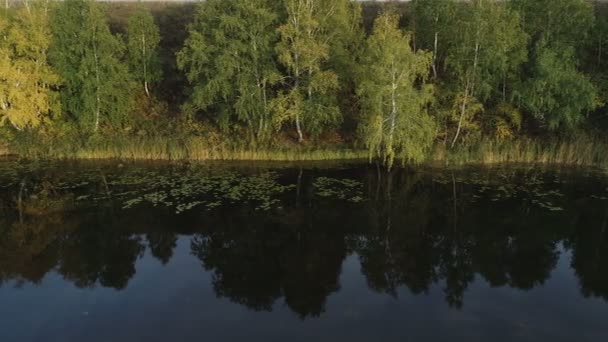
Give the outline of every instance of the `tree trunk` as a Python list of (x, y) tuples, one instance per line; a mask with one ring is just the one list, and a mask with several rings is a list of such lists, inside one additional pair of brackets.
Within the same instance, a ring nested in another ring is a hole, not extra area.
[(8, 120), (15, 129), (19, 131), (20, 131), (24, 130), (17, 125), (11, 120), (10, 119)]
[[(312, 91), (312, 87), (310, 83), (312, 78), (312, 72), (309, 68), (308, 73), (308, 77), (307, 96), (307, 101), (308, 99), (309, 103), (312, 103), (312, 99), (313, 95)], [(302, 132), (299, 132), (300, 137), (302, 140)], [(299, 141), (302, 142), (302, 141), (303, 140)]]
[(386, 148), (388, 153), (387, 156), (389, 158), (387, 161), (387, 166), (390, 172), (394, 158), (393, 153), (394, 155), (393, 148), (393, 142), (396, 125), (397, 106), (396, 101), (396, 92), (397, 88), (396, 79), (396, 71), (393, 67), (392, 75), (391, 96), (391, 106), (390, 123), (389, 140)]
[(436, 64), (437, 60), (438, 38), (438, 32), (435, 32), (434, 41), (434, 47), (432, 65), (432, 70), (434, 79), (437, 79), (438, 75), (437, 74), (437, 68)]
[[(473, 96), (474, 92), (475, 82), (474, 76), (475, 77), (478, 64), (479, 53), (480, 47), (479, 39), (480, 31), (478, 26), (476, 34), (475, 50), (472, 75), (467, 77), (467, 79), (463, 101), (461, 107), (461, 114), (459, 120), (457, 131), (451, 146), (453, 149), (458, 139), (461, 131), (461, 130), (464, 117), (466, 112), (466, 108), (468, 100), (469, 95)], [(479, 3), (480, 7), (482, 5), (482, 1), (480, 0)]]
[(298, 142), (301, 143), (304, 141), (303, 134), (301, 129), (300, 118), (299, 112), (296, 112), (296, 129), (298, 136)]
[(438, 14), (435, 18), (435, 20), (436, 30), (434, 36), (434, 43), (433, 54), (432, 67), (433, 75), (434, 79), (437, 79), (438, 75), (437, 74), (437, 64), (436, 66), (437, 61), (438, 45), (439, 31), (438, 33), (437, 28), (439, 21), (439, 16)]
[(475, 46), (474, 61), (473, 68), (473, 72), (471, 77), (470, 86), (470, 92), (471, 96), (473, 96), (475, 87), (475, 78), (478, 65), (479, 53), (480, 48), (479, 37), (479, 30), (477, 33), (477, 40)]
[[(295, 90), (299, 93), (300, 72), (299, 67), (299, 55), (296, 53), (294, 57), (295, 65)], [(299, 107), (297, 111), (296, 109), (296, 118), (295, 116), (296, 129), (298, 137), (298, 143), (302, 143), (304, 140), (302, 131), (301, 126), (300, 118), (300, 114)]]
[(266, 126), (266, 120), (268, 106), (267, 102), (268, 102), (267, 98), (266, 79), (265, 79), (261, 81), (261, 86), (263, 105), (262, 112), (260, 118), (260, 122), (258, 132), (258, 139), (260, 139), (265, 138)]
[(150, 95), (150, 94), (148, 86), (147, 71), (147, 57), (146, 44), (146, 40), (145, 33), (143, 33), (142, 36), (142, 51), (143, 69), (144, 89), (146, 94), (149, 99)]
[(461, 130), (463, 121), (466, 111), (467, 102), (468, 102), (469, 81), (467, 79), (467, 84), (465, 88), (465, 91), (463, 99), (461, 106), (461, 110), (457, 131), (451, 145), (451, 148), (455, 148), (454, 147), (459, 137)]
[[(259, 117), (258, 128), (256, 136), (258, 141), (262, 139), (262, 136), (265, 130), (265, 119), (267, 115), (267, 104), (266, 83), (266, 79), (261, 76), (257, 59), (256, 58), (255, 63), (254, 72), (256, 83), (259, 93), (262, 97), (262, 107), (260, 111), (259, 107), (257, 114)], [(257, 57), (257, 45), (256, 40), (252, 38), (252, 49)], [(252, 110), (255, 112), (255, 109)], [(256, 115), (255, 113), (252, 115)]]
[[(100, 97), (100, 82), (99, 67), (99, 63), (97, 49), (97, 42), (95, 41), (93, 45), (94, 53), (95, 72), (96, 86), (96, 108), (94, 113), (95, 117), (94, 132), (98, 131), (100, 119), (100, 108), (101, 104)], [(94, 35), (94, 39), (96, 40), (96, 35)]]

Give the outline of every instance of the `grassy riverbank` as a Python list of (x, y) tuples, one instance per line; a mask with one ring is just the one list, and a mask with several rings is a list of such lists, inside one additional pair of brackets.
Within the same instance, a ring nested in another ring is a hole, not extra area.
[[(199, 138), (171, 139), (152, 139), (144, 137), (138, 138), (104, 140), (104, 143), (97, 142), (75, 145), (69, 143), (37, 145), (24, 142), (10, 149), (5, 148), (2, 152), (9, 153), (24, 159), (104, 159), (180, 161), (184, 160), (199, 161), (213, 160), (270, 161), (296, 161), (369, 160), (369, 154), (365, 149), (345, 144), (339, 147), (333, 147), (328, 144), (312, 144), (301, 146), (277, 146), (270, 148), (250, 148), (234, 146), (224, 142), (209, 143)], [(459, 146), (452, 149), (441, 143), (437, 143), (427, 155), (424, 164), (445, 165), (458, 165), (477, 164), (488, 165), (506, 163), (552, 164), (579, 166), (589, 166), (608, 167), (608, 143), (588, 138), (546, 141), (523, 139), (506, 141), (484, 140), (476, 144)]]
[(608, 144), (590, 139), (584, 139), (568, 141), (540, 141), (528, 139), (501, 142), (488, 140), (471, 146), (462, 146), (453, 150), (447, 149), (443, 146), (437, 146), (431, 157), (432, 161), (437, 162), (443, 161), (450, 165), (483, 164), (487, 165), (505, 163), (555, 164), (578, 166), (589, 166), (608, 167)]
[(25, 141), (13, 146), (10, 153), (25, 159), (113, 159), (136, 160), (157, 160), (176, 161), (183, 160), (202, 161), (209, 160), (280, 161), (311, 161), (368, 159), (368, 151), (344, 145), (338, 146), (332, 146), (328, 144), (308, 144), (300, 146), (289, 144), (267, 148), (257, 148), (223, 140), (215, 140), (209, 141), (198, 137), (172, 138), (128, 137), (130, 138), (101, 139), (83, 143), (73, 143), (69, 142), (41, 144), (35, 142)]

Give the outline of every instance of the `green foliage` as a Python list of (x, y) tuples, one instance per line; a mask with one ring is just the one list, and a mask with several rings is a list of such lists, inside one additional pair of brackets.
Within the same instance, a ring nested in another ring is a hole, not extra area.
[(595, 24), (593, 28), (587, 45), (585, 58), (581, 64), (585, 72), (589, 74), (598, 90), (599, 101), (604, 106), (608, 101), (608, 64), (606, 60), (605, 52), (608, 48), (608, 7), (604, 6), (597, 9)]
[(510, 97), (507, 93), (508, 83), (516, 83), (521, 65), (527, 60), (527, 53), (526, 49), (527, 37), (520, 25), (520, 19), (517, 13), (508, 8), (505, 3), (483, 0), (477, 0), (468, 6), (459, 8), (458, 19), (453, 27), (452, 36), (452, 42), (446, 53), (446, 63), (454, 91), (454, 103), (459, 106), (459, 114), (452, 116), (456, 131), (452, 142), (452, 146), (457, 142), (463, 129), (463, 124), (468, 119), (478, 121), (471, 127), (480, 127), (478, 118), (474, 114), (484, 112), (472, 105), (479, 102), (484, 108), (490, 99), (501, 98), (501, 102), (506, 102)]
[(521, 21), (527, 33), (530, 35), (532, 44), (535, 45), (540, 43), (549, 45), (559, 50), (563, 48), (573, 48), (578, 49), (584, 45), (593, 25), (594, 19), (593, 8), (590, 2), (585, 0), (511, 0), (512, 7), (521, 13), (522, 17)]
[(327, 14), (322, 18), (321, 23), (327, 35), (326, 39), (329, 43), (329, 58), (325, 66), (337, 74), (338, 78), (338, 92), (337, 99), (343, 123), (342, 127), (355, 127), (358, 114), (358, 110), (356, 102), (356, 76), (359, 72), (360, 66), (358, 59), (365, 44), (365, 32), (362, 23), (362, 6), (360, 2), (347, 0), (322, 1), (322, 4), (328, 8), (322, 11)]
[(505, 4), (492, 4), (485, 7), (488, 11), (486, 20), (491, 23), (485, 45), (484, 50), (486, 53), (485, 59), (489, 62), (486, 67), (486, 74), (481, 77), (487, 77), (492, 80), (490, 96), (494, 98), (501, 98), (501, 102), (511, 102), (513, 97), (513, 93), (519, 82), (521, 68), (528, 59), (527, 45), (529, 41), (529, 37), (522, 27), (521, 20), (519, 13), (512, 10)]
[(523, 116), (522, 112), (512, 105), (508, 103), (502, 102), (495, 106), (492, 110), (487, 121), (488, 125), (488, 131), (492, 133), (490, 134), (498, 140), (503, 140), (513, 138), (522, 126)]
[(532, 70), (531, 77), (524, 89), (523, 101), (526, 107), (534, 116), (537, 120), (546, 125), (550, 129), (554, 130), (560, 128), (573, 129), (584, 119), (584, 115), (597, 106), (597, 97), (595, 88), (589, 78), (576, 70), (572, 55), (567, 56), (564, 51), (558, 53), (549, 48), (541, 47), (537, 51), (534, 57), (535, 63)]
[(130, 71), (134, 77), (136, 81), (142, 84), (147, 95), (150, 97), (149, 84), (160, 80), (162, 76), (158, 47), (161, 38), (159, 31), (149, 10), (140, 3), (136, 13), (129, 18), (127, 29), (126, 44), (127, 59)]
[(586, 62), (589, 66), (593, 66), (595, 70), (604, 70), (606, 65), (605, 55), (605, 51), (608, 47), (608, 7), (603, 7), (597, 10), (598, 12), (596, 18), (594, 27), (592, 29), (588, 43), (588, 54)]
[(61, 99), (63, 111), (78, 123), (82, 130), (97, 132), (102, 123), (117, 127), (128, 120), (127, 110), (130, 100), (132, 81), (126, 65), (121, 62), (124, 52), (124, 44), (116, 37), (112, 35), (108, 27), (102, 5), (92, 0), (67, 0), (58, 4), (52, 15), (52, 44), (49, 52), (51, 64), (62, 78)]
[(235, 121), (245, 124), (251, 140), (265, 141), (269, 139), (274, 127), (269, 104), (273, 93), (272, 86), (278, 82), (280, 76), (275, 63), (274, 48), (277, 38), (278, 15), (270, 0), (239, 0), (231, 1), (212, 0), (200, 4), (195, 21), (189, 28), (190, 36), (178, 56), (178, 66), (186, 72), (187, 77), (193, 88), (189, 104), (196, 110), (214, 109), (222, 128), (229, 128)]
[(325, 14), (320, 20), (320, 24), (327, 36), (325, 40), (329, 42), (329, 54), (328, 67), (336, 73), (339, 77), (340, 83), (340, 87), (348, 87), (355, 82), (356, 71), (359, 67), (356, 57), (360, 54), (365, 42), (365, 35), (362, 24), (362, 11), (360, 3), (346, 0), (323, 1), (320, 5), (326, 6), (320, 12)]
[(410, 46), (411, 35), (401, 32), (398, 27), (399, 17), (393, 13), (384, 13), (375, 21), (373, 33), (368, 39), (366, 48), (362, 61), (364, 73), (362, 74), (358, 93), (361, 97), (363, 116), (360, 129), (361, 138), (369, 150), (370, 154), (379, 157), (390, 168), (396, 158), (415, 161), (423, 160), (427, 149), (431, 146), (435, 132), (434, 122), (425, 110), (432, 97), (432, 87), (424, 83), (428, 77), (432, 56), (426, 52), (413, 52)]
[[(592, 6), (584, 0), (520, 0), (500, 1), (416, 0), (398, 5), (368, 4), (346, 0), (208, 0), (192, 6), (140, 3), (100, 3), (92, 0), (42, 1), (28, 1), (0, 12), (0, 153), (17, 153), (23, 156), (100, 158), (109, 157), (164, 159), (269, 159), (278, 160), (356, 158), (366, 155), (356, 144), (359, 140), (372, 158), (379, 157), (390, 167), (397, 158), (404, 162), (425, 160), (435, 139), (437, 151), (450, 145), (456, 152), (489, 140), (512, 144), (533, 134), (544, 140), (565, 133), (605, 134), (608, 73), (604, 56), (608, 40), (607, 6)], [(378, 18), (371, 36), (361, 20), (378, 17), (376, 9), (397, 7), (407, 18), (385, 13)], [(295, 145), (293, 125), (299, 142), (311, 136), (310, 143)], [(412, 33), (399, 32), (399, 25), (407, 23)]]
[(455, 147), (455, 142), (459, 142), (463, 144), (471, 144), (477, 142), (482, 136), (482, 124), (484, 120), (486, 109), (483, 104), (475, 97), (471, 97), (469, 93), (465, 92), (448, 93), (450, 106), (444, 114), (446, 119), (451, 125), (451, 129), (446, 132), (446, 137), (450, 138), (452, 143), (451, 147)]
[(295, 122), (299, 142), (304, 141), (304, 130), (314, 135), (338, 123), (341, 119), (341, 114), (336, 104), (336, 91), (339, 86), (337, 73), (324, 67), (330, 56), (330, 49), (328, 28), (323, 25), (325, 20), (333, 14), (337, 2), (331, 2), (316, 0), (285, 0), (287, 12), (286, 22), (278, 30), (281, 39), (276, 47), (280, 63), (288, 70), (287, 85), (287, 90), (281, 93), (273, 103), (277, 116), (278, 122)]
[(433, 52), (433, 62), (432, 66), (434, 79), (438, 77), (440, 66), (445, 61), (447, 52), (453, 41), (451, 37), (454, 33), (452, 32), (457, 18), (457, 7), (456, 2), (448, 0), (414, 0), (412, 4), (414, 14), (411, 28), (415, 31), (417, 48)]
[(598, 100), (597, 92), (590, 79), (579, 71), (580, 58), (584, 56), (582, 48), (586, 45), (594, 23), (593, 7), (585, 0), (512, 0), (513, 5), (521, 14), (525, 29), (531, 38), (530, 53), (531, 57), (527, 67), (527, 76), (522, 83), (520, 101), (539, 123), (551, 130), (562, 129), (571, 130), (584, 120), (584, 115), (596, 107)]
[(34, 128), (42, 124), (49, 116), (56, 102), (56, 95), (54, 88), (58, 83), (58, 77), (48, 64), (47, 55), (50, 43), (50, 31), (47, 2), (41, 0), (27, 3), (13, 11), (3, 10), (0, 15), (0, 124), (13, 127), (20, 131), (27, 128)]
[(526, 46), (527, 38), (520, 26), (517, 13), (510, 11), (503, 3), (476, 1), (471, 8), (463, 8), (459, 16), (461, 18), (457, 23), (453, 33), (459, 37), (448, 52), (447, 61), (450, 71), (461, 84), (469, 82), (470, 94), (484, 101), (493, 95), (493, 91), (498, 91), (499, 85), (507, 75), (515, 72), (526, 59)]

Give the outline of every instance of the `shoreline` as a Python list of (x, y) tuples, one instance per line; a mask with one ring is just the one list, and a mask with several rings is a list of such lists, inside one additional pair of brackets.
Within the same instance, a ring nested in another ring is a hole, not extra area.
[[(107, 160), (163, 162), (203, 162), (207, 161), (242, 162), (355, 162), (370, 163), (369, 150), (350, 148), (333, 149), (321, 147), (261, 149), (245, 149), (217, 146), (213, 148), (188, 144), (184, 144), (172, 146), (167, 139), (162, 146), (133, 141), (93, 148), (75, 147), (64, 149), (57, 148), (43, 149), (39, 146), (27, 146), (21, 151), (9, 149), (0, 154), (1, 159), (34, 160), (71, 160), (96, 161)], [(419, 163), (397, 161), (395, 167), (418, 165), (452, 166), (518, 164), (559, 165), (567, 166), (608, 168), (608, 143), (582, 139), (574, 141), (558, 141), (550, 142), (522, 139), (510, 141), (482, 141), (477, 144), (450, 149), (438, 142), (427, 154), (426, 158)]]

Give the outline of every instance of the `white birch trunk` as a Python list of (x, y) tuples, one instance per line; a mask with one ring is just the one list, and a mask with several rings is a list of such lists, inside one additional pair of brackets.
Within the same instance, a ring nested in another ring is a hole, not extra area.
[[(302, 143), (304, 139), (301, 127), (301, 122), (300, 113), (299, 109), (297, 110), (296, 111), (296, 129), (298, 136), (298, 143)], [(299, 63), (298, 59), (298, 55), (296, 53), (295, 58), (296, 67), (295, 72), (295, 78), (296, 76), (295, 85), (296, 91), (299, 91), (299, 81), (300, 76), (298, 64)]]
[(396, 72), (394, 63), (391, 71), (392, 75), (391, 90), (391, 106), (390, 123), (389, 138), (387, 146), (387, 153), (389, 169), (392, 165), (393, 159), (394, 159), (393, 154), (393, 146), (394, 136), (396, 128), (396, 120), (397, 110), (396, 95), (397, 85)]
[(94, 58), (95, 68), (96, 90), (96, 103), (95, 114), (94, 112), (95, 117), (94, 132), (98, 131), (100, 120), (100, 108), (101, 104), (100, 97), (100, 84), (99, 65), (97, 49), (97, 41), (94, 44)]
[[(461, 132), (463, 122), (468, 102), (468, 97), (474, 95), (475, 81), (476, 72), (478, 65), (479, 54), (480, 46), (480, 29), (478, 23), (475, 39), (475, 47), (473, 67), (472, 75), (467, 76), (467, 80), (465, 88), (465, 92), (461, 106), (461, 112), (458, 125), (457, 131), (451, 146), (453, 149), (457, 141)], [(481, 7), (483, 1), (479, 0), (479, 6)]]
[(150, 94), (148, 86), (147, 67), (147, 59), (146, 42), (146, 38), (145, 33), (146, 32), (142, 33), (142, 59), (143, 69), (144, 89), (147, 96), (148, 97), (150, 97)]

